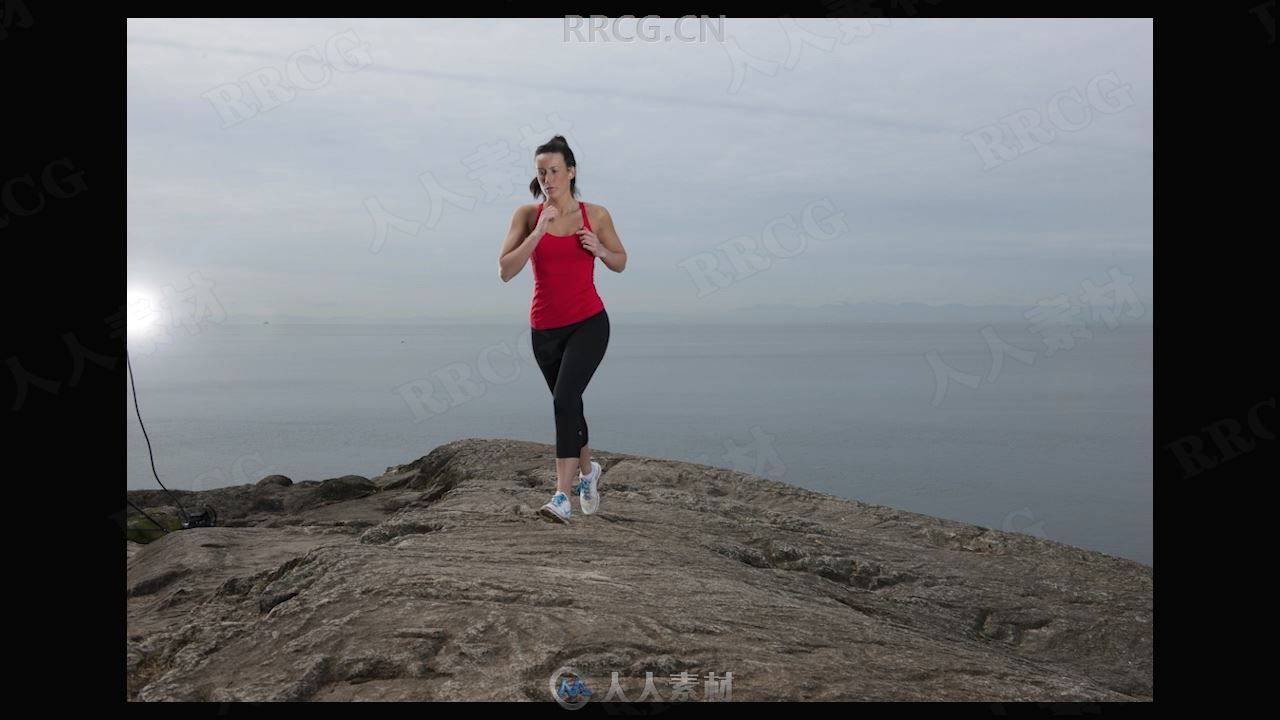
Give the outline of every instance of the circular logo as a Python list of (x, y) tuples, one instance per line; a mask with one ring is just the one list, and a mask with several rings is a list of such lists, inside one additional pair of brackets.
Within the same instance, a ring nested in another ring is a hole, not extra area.
[(561, 666), (550, 677), (549, 688), (557, 703), (568, 710), (576, 710), (586, 705), (593, 693), (583, 684), (582, 675), (576, 668), (569, 666)]

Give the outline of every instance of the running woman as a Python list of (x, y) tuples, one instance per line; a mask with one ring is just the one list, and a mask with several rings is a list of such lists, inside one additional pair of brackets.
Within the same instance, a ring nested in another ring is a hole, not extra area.
[(534, 150), (535, 177), (528, 186), (534, 198), (542, 202), (523, 204), (515, 210), (499, 259), (500, 277), (505, 283), (521, 272), (527, 261), (532, 267), (534, 284), (529, 316), (533, 354), (552, 394), (556, 452), (557, 490), (539, 512), (546, 517), (566, 524), (572, 516), (569, 494), (578, 495), (581, 512), (588, 515), (598, 512), (601, 466), (590, 458), (588, 428), (584, 413), (583, 393), (605, 354), (610, 334), (610, 319), (594, 284), (595, 259), (599, 259), (612, 271), (621, 273), (628, 257), (619, 239), (608, 211), (603, 205), (578, 201), (576, 159), (565, 138), (559, 134)]

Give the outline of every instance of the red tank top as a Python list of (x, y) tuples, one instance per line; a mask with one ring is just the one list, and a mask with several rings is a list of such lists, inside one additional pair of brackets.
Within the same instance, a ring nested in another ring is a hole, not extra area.
[[(605, 309), (594, 285), (595, 257), (582, 246), (578, 235), (560, 236), (544, 232), (530, 258), (534, 282), (529, 318), (532, 329), (548, 329), (566, 326), (588, 318)], [(584, 203), (580, 201), (579, 205), (585, 229), (591, 229)], [(539, 203), (535, 224), (543, 209), (543, 203)]]

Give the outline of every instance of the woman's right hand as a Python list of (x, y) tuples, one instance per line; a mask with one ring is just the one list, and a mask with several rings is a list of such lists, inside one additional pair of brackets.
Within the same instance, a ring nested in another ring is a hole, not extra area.
[(545, 233), (549, 223), (555, 220), (558, 214), (557, 209), (553, 206), (545, 205), (541, 213), (535, 226), (535, 232), (538, 237)]

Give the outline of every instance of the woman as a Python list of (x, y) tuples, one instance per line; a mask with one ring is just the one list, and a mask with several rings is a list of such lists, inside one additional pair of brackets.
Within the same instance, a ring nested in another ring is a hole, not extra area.
[(518, 274), (528, 260), (533, 267), (534, 286), (529, 315), (534, 356), (553, 395), (556, 448), (556, 491), (539, 513), (566, 524), (572, 515), (568, 494), (578, 495), (582, 513), (594, 514), (599, 508), (598, 484), (602, 467), (590, 458), (582, 395), (605, 353), (611, 331), (608, 315), (594, 285), (594, 261), (598, 258), (613, 272), (623, 272), (627, 257), (606, 207), (576, 200), (576, 160), (564, 137), (558, 134), (534, 151), (536, 177), (529, 185), (532, 196), (546, 201), (521, 205), (514, 214), (500, 253), (500, 277), (505, 283)]

